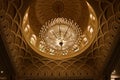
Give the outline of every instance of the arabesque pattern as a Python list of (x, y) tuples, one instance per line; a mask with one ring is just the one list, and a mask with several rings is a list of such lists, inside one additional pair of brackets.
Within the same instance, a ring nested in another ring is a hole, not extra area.
[(23, 10), (25, 6), (29, 5), (25, 3), (28, 1), (20, 0), (0, 0), (0, 31), (5, 44), (7, 49), (9, 53), (8, 54), (10, 57), (16, 71), (18, 77), (20, 77), (26, 79), (32, 79), (51, 78), (63, 78), (65, 77), (69, 79), (70, 78), (74, 78), (76, 79), (81, 78), (79, 79), (88, 78), (95, 78), (95, 76), (102, 74), (102, 70), (104, 69), (105, 65), (109, 59), (109, 57), (114, 46), (114, 41), (116, 41), (120, 28), (120, 1), (118, 0), (104, 0), (106, 1), (98, 0), (88, 0), (88, 1), (94, 9), (97, 15), (99, 22), (99, 30), (98, 35), (95, 40), (92, 44), (91, 47), (82, 54), (72, 58), (63, 60), (53, 60), (46, 58), (43, 57), (35, 53), (28, 45), (25, 41), (22, 34), (21, 29), (21, 25), (23, 17), (23, 14), (25, 10)]

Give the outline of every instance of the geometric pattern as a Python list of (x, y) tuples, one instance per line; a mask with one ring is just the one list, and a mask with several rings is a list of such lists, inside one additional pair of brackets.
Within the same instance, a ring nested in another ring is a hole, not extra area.
[(28, 80), (44, 79), (48, 79), (46, 78), (53, 79), (79, 79), (94, 79), (99, 80), (96, 78), (103, 76), (103, 71), (106, 65), (109, 61), (113, 50), (116, 44), (114, 44), (117, 40), (118, 37), (119, 39), (120, 25), (120, 1), (118, 0), (104, 0), (106, 1), (98, 0), (87, 0), (94, 9), (97, 15), (97, 16), (99, 23), (99, 30), (98, 34), (95, 39), (95, 40), (89, 48), (80, 55), (77, 56), (69, 59), (61, 60), (54, 60), (43, 57), (37, 54), (32, 50), (26, 42), (21, 31), (21, 25), (23, 17), (24, 14), (27, 8), (27, 7), (32, 0), (0, 0), (0, 33), (4, 42), (7, 51), (10, 58), (11, 62), (13, 65), (16, 72), (16, 79), (19, 80), (30, 79)]

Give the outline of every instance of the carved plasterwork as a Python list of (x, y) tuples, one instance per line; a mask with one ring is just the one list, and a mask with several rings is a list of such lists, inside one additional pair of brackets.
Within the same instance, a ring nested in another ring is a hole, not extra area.
[(61, 60), (54, 60), (43, 57), (35, 53), (28, 45), (24, 39), (21, 30), (21, 25), (23, 17), (23, 13), (25, 12), (25, 4), (27, 8), (27, 2), (29, 2), (30, 1), (25, 2), (24, 0), (0, 0), (0, 31), (8, 52), (8, 54), (10, 57), (11, 61), (14, 65), (14, 67), (16, 71), (17, 76), (24, 78), (31, 79), (51, 78), (74, 78), (78, 79), (90, 78), (94, 78), (99, 75), (102, 74), (103, 68), (104, 70), (105, 65), (109, 59), (112, 50), (115, 45), (114, 44), (118, 37), (117, 38), (120, 28), (120, 1), (118, 0), (103, 0), (105, 1), (99, 0), (87, 0), (94, 9), (97, 15), (99, 22), (99, 30), (98, 35), (95, 40), (92, 44), (83, 54), (69, 59)]

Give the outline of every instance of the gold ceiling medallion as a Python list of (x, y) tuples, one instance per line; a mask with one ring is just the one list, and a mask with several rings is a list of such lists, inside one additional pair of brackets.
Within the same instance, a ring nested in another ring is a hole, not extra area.
[[(23, 19), (22, 30), (24, 37), (26, 41), (34, 51), (43, 56), (49, 58), (59, 60), (74, 57), (82, 53), (89, 47), (95, 38), (96, 34), (97, 36), (98, 25), (97, 18), (95, 13), (93, 9), (90, 5), (90, 4), (86, 2), (87, 6), (88, 6), (89, 14), (89, 19), (86, 28), (86, 30), (82, 30), (84, 26), (81, 26), (80, 23), (83, 24), (80, 22), (76, 22), (72, 19), (64, 17), (61, 17), (57, 16), (56, 18), (52, 18), (46, 21), (43, 25), (39, 27), (34, 25), (31, 25), (31, 23), (29, 19), (29, 15), (30, 9), (28, 8)], [(34, 28), (39, 29), (39, 33), (36, 32), (32, 29)], [(65, 7), (65, 4), (64, 5)]]

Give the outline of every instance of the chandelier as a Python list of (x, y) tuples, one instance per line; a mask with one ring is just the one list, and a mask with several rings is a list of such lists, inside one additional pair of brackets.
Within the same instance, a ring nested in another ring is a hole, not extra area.
[(73, 45), (78, 43), (81, 42), (82, 31), (77, 23), (76, 24), (73, 20), (69, 19), (68, 20), (65, 18), (54, 18), (56, 19), (51, 19), (51, 20), (45, 23), (45, 25), (43, 25), (42, 30), (41, 29), (39, 35), (42, 40), (43, 38), (43, 40), (48, 47), (55, 50), (60, 51), (62, 55), (62, 51), (67, 50), (68, 53), (72, 48)]

